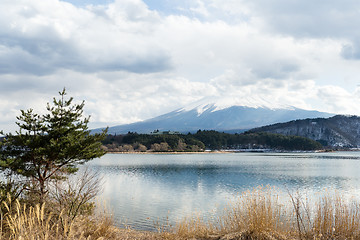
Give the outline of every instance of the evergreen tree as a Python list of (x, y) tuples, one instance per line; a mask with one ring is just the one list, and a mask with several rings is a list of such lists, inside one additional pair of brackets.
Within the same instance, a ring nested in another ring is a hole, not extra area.
[(48, 190), (48, 184), (51, 180), (65, 178), (69, 174), (74, 173), (78, 170), (77, 165), (82, 164), (94, 158), (100, 157), (105, 153), (101, 148), (101, 141), (105, 138), (106, 130), (101, 134), (91, 135), (88, 129), (89, 117), (82, 118), (83, 113), (84, 101), (80, 104), (73, 104), (73, 98), (66, 99), (66, 92), (64, 87), (63, 92), (59, 92), (60, 98), (58, 99), (54, 98), (52, 104), (47, 103), (47, 114), (41, 115), (37, 114), (31, 109), (25, 111), (21, 109), (21, 115), (17, 117), (19, 130), (14, 134), (7, 134), (4, 139), (0, 144), (0, 168), (8, 175), (17, 175), (26, 180), (28, 187), (38, 195), (40, 203), (43, 202)]

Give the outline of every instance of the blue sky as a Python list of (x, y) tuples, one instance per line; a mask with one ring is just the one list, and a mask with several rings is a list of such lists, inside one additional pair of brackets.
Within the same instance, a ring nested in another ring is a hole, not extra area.
[[(147, 5), (150, 10), (153, 10), (165, 15), (174, 14), (184, 14), (185, 11), (186, 13), (186, 8), (190, 7), (193, 2), (194, 4), (194, 1), (184, 0), (144, 0), (146, 1), (142, 1)], [(62, 1), (68, 2), (76, 6), (81, 7), (85, 7), (89, 5), (105, 5), (110, 3), (114, 1), (111, 0), (64, 0)]]
[[(52, 0), (3, 0), (0, 12), (0, 128), (6, 132), (15, 130), (15, 120), (21, 109), (33, 108), (37, 111), (44, 112), (46, 103), (65, 86), (72, 97), (86, 102), (85, 108), (86, 114), (91, 115), (91, 127), (122, 124), (147, 119), (205, 99), (227, 106), (234, 104), (261, 105), (265, 102), (274, 107), (285, 105), (335, 113), (360, 115), (360, 35), (358, 29), (360, 22), (360, 2), (353, 0), (336, 1), (284, 0), (142, 0), (70, 0), (66, 1)], [(243, 99), (253, 99), (251, 104)]]

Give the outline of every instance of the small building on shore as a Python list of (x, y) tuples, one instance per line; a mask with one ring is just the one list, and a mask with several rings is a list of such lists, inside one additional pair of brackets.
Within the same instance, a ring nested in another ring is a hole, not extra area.
[(152, 135), (160, 135), (164, 134), (169, 135), (177, 135), (181, 133), (177, 131), (169, 131), (171, 130), (167, 131), (160, 131), (157, 129), (158, 130), (153, 130), (155, 131), (149, 133)]

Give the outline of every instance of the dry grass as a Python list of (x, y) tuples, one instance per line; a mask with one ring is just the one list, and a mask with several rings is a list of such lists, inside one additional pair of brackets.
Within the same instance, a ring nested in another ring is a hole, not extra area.
[(116, 239), (117, 230), (113, 226), (111, 218), (107, 216), (82, 216), (75, 219), (69, 219), (69, 217), (62, 213), (58, 216), (55, 215), (48, 211), (44, 203), (42, 206), (38, 205), (34, 207), (28, 207), (24, 204), (20, 204), (17, 200), (13, 207), (4, 202), (4, 204), (8, 212), (2, 213), (1, 225), (2, 229), (0, 239), (18, 239), (31, 240), (64, 239), (68, 240), (83, 239)]
[(185, 220), (177, 225), (173, 230), (175, 236), (181, 239), (258, 239), (262, 240), (275, 239), (360, 239), (360, 203), (353, 201), (347, 201), (341, 198), (339, 194), (326, 194), (315, 201), (299, 196), (286, 195), (270, 187), (264, 188), (259, 187), (251, 191), (244, 192), (235, 203), (231, 204), (216, 221), (206, 222), (203, 219), (196, 217)]
[(330, 197), (327, 195), (321, 198), (317, 203), (315, 209), (313, 221), (311, 224), (312, 228), (307, 230), (306, 235), (317, 239), (360, 239), (360, 203), (351, 201), (352, 202), (346, 203), (338, 194), (334, 197)]
[(215, 221), (207, 222), (199, 217), (187, 219), (177, 225), (173, 230), (177, 235), (185, 239), (249, 239), (274, 239), (285, 239), (291, 225), (288, 220), (285, 207), (279, 203), (279, 197), (272, 188), (268, 188), (264, 189), (260, 187), (250, 191), (245, 192), (233, 203), (231, 203), (221, 216), (218, 217)]
[(287, 222), (286, 216), (287, 216), (285, 207), (279, 203), (279, 197), (274, 189), (270, 188), (264, 189), (260, 187), (250, 191), (244, 192), (236, 203), (226, 211), (224, 216), (222, 218), (222, 229), (226, 232), (234, 232), (246, 229), (252, 232), (266, 232), (270, 231), (283, 232), (290, 226), (285, 226)]
[[(316, 201), (304, 198), (299, 195), (285, 195), (272, 188), (257, 188), (252, 191), (244, 192), (237, 201), (229, 205), (222, 215), (214, 220), (206, 221), (199, 216), (192, 217), (181, 222), (172, 229), (158, 233), (137, 231), (129, 229), (120, 229), (113, 227), (112, 218), (106, 213), (91, 215), (80, 215), (74, 219), (66, 215), (66, 211), (60, 214), (54, 214), (46, 208), (46, 205), (29, 207), (16, 201), (13, 206), (3, 203), (7, 212), (1, 214), (1, 231), (0, 240), (5, 239), (43, 240), (48, 239), (70, 240), (81, 239), (110, 239), (144, 239), (165, 239), (169, 240), (186, 239), (210, 239), (214, 240), (247, 239), (271, 240), (276, 239), (360, 239), (360, 204), (352, 200), (343, 200), (339, 194), (323, 194)], [(165, 227), (161, 229), (169, 229)]]

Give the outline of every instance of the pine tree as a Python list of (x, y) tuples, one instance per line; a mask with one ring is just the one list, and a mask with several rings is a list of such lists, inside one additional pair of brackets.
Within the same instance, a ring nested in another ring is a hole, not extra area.
[(90, 160), (101, 156), (105, 153), (101, 148), (101, 141), (105, 138), (106, 130), (102, 133), (92, 135), (88, 129), (89, 117), (82, 118), (83, 113), (84, 101), (80, 104), (73, 104), (73, 98), (66, 99), (66, 91), (64, 87), (63, 92), (59, 92), (60, 98), (58, 99), (54, 98), (52, 104), (47, 103), (47, 114), (41, 115), (37, 114), (31, 109), (25, 111), (21, 109), (21, 115), (17, 117), (19, 130), (14, 134), (6, 134), (5, 138), (0, 144), (0, 167), (5, 174), (21, 176), (31, 188), (30, 189), (38, 195), (40, 203), (43, 202), (48, 191), (48, 185), (52, 180), (64, 178), (78, 170), (78, 164), (83, 164)]

